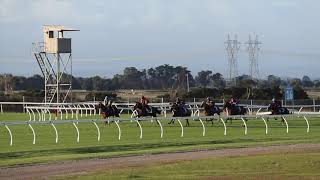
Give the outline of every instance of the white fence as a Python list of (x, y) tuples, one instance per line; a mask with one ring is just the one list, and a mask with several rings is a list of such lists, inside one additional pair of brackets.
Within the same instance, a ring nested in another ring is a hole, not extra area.
[[(163, 138), (164, 134), (164, 129), (161, 123), (165, 120), (174, 119), (178, 121), (181, 131), (180, 136), (184, 137), (184, 128), (180, 120), (190, 119), (190, 117), (182, 118), (184, 117), (177, 118), (167, 117), (167, 113), (170, 109), (170, 103), (163, 102), (161, 103), (150, 103), (150, 105), (160, 108), (164, 117), (152, 118), (117, 118), (102, 120), (92, 120), (91, 116), (99, 114), (101, 113), (95, 108), (96, 102), (66, 103), (57, 104), (53, 103), (49, 104), (28, 102), (0, 102), (1, 113), (4, 113), (3, 106), (8, 105), (22, 105), (26, 113), (28, 113), (29, 117), (28, 121), (15, 121), (10, 122), (0, 121), (0, 125), (3, 125), (7, 130), (10, 137), (10, 145), (13, 146), (13, 134), (9, 126), (18, 125), (27, 125), (30, 129), (32, 131), (33, 137), (32, 143), (35, 144), (37, 135), (33, 125), (38, 124), (44, 124), (52, 126), (55, 132), (55, 142), (58, 143), (59, 139), (59, 132), (55, 125), (58, 124), (72, 124), (76, 132), (76, 141), (80, 142), (80, 132), (77, 123), (92, 123), (97, 132), (97, 139), (99, 142), (101, 136), (99, 127), (96, 123), (108, 121), (114, 122), (118, 129), (118, 139), (121, 140), (121, 122), (128, 122), (137, 123), (140, 130), (139, 138), (143, 138), (143, 128), (139, 121), (155, 121), (159, 125), (160, 131), (160, 138)], [(216, 116), (215, 118), (221, 122), (224, 128), (224, 135), (227, 135), (227, 129), (226, 120), (229, 118), (237, 118), (242, 121), (244, 129), (244, 133), (246, 136), (248, 129), (246, 118), (250, 118), (259, 119), (264, 122), (265, 128), (265, 134), (268, 134), (268, 125), (267, 118), (282, 118), (286, 126), (286, 133), (289, 133), (289, 124), (286, 118), (297, 117), (305, 121), (306, 127), (306, 132), (310, 132), (310, 125), (308, 119), (310, 117), (320, 117), (320, 105), (314, 103), (312, 104), (306, 104), (296, 105), (298, 104), (284, 105), (294, 114), (286, 115), (272, 116), (265, 113), (267, 106), (265, 105), (257, 105), (252, 102), (245, 104), (240, 104), (248, 109), (248, 115), (244, 116)], [(188, 102), (187, 104), (192, 113), (192, 119), (197, 120), (201, 123), (202, 131), (202, 136), (205, 136), (206, 132), (206, 128), (203, 122), (204, 119), (214, 117), (200, 116), (201, 111), (203, 110), (200, 106), (201, 102), (197, 102)], [(113, 103), (119, 108), (122, 113), (134, 114), (132, 107), (136, 104), (127, 102), (129, 103)], [(84, 117), (82, 116), (89, 117), (89, 120), (79, 120), (79, 117)], [(222, 107), (222, 102), (215, 104)], [(52, 117), (52, 111), (54, 111), (56, 116)]]
[[(160, 117), (156, 118), (126, 118), (128, 119), (120, 118), (115, 118), (103, 120), (65, 120), (33, 121), (18, 121), (4, 122), (0, 122), (0, 125), (3, 125), (7, 130), (9, 135), (10, 141), (9, 143), (11, 147), (13, 144), (13, 134), (9, 126), (20, 125), (27, 125), (31, 129), (33, 136), (32, 143), (35, 144), (37, 135), (32, 125), (40, 124), (45, 125), (51, 125), (55, 132), (55, 143), (58, 143), (59, 139), (59, 132), (55, 125), (58, 124), (72, 124), (76, 131), (76, 141), (80, 143), (80, 132), (77, 123), (92, 123), (97, 132), (97, 141), (100, 141), (101, 134), (100, 129), (97, 123), (104, 122), (114, 122), (118, 129), (118, 139), (121, 140), (121, 122), (132, 122), (137, 124), (140, 130), (139, 138), (142, 139), (143, 137), (143, 128), (139, 121), (148, 121), (155, 122), (159, 125), (160, 131), (160, 138), (163, 138), (164, 134), (164, 129), (162, 123), (165, 120), (169, 120), (173, 119), (178, 121), (181, 129), (181, 133), (180, 136), (183, 137), (184, 135), (184, 128), (181, 122), (183, 120), (190, 119), (190, 117), (175, 117), (177, 118), (169, 117)], [(216, 117), (222, 124), (224, 128), (224, 135), (227, 135), (227, 129), (226, 120), (230, 118), (236, 119), (240, 119), (242, 121), (244, 129), (244, 134), (247, 135), (248, 129), (247, 123), (246, 119), (255, 119), (263, 121), (265, 126), (265, 134), (268, 134), (268, 123), (266, 118), (282, 118), (286, 126), (286, 133), (289, 133), (289, 125), (287, 119), (292, 117), (301, 119), (305, 121), (306, 127), (306, 131), (308, 134), (310, 130), (310, 126), (308, 118), (313, 117), (320, 117), (320, 114), (311, 114), (300, 112), (299, 116), (294, 114), (288, 115), (258, 115), (236, 116), (218, 116)], [(202, 120), (209, 118), (209, 119), (214, 117), (210, 116), (200, 116), (198, 117), (192, 117), (193, 120), (198, 120), (201, 124), (202, 132), (202, 136), (206, 136), (206, 128)]]

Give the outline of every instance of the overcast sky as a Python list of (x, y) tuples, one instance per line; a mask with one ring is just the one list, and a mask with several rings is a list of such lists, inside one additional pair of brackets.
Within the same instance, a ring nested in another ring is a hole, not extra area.
[[(42, 41), (42, 24), (59, 24), (79, 29), (82, 31), (66, 34), (73, 38), (73, 71), (75, 76), (87, 76), (98, 75), (109, 77), (116, 73), (121, 73), (124, 67), (134, 66), (139, 69), (152, 67), (166, 63), (173, 65), (181, 65), (186, 66), (194, 73), (207, 69), (226, 74), (227, 70), (227, 58), (224, 46), (224, 42), (228, 33), (237, 34), (241, 42), (246, 42), (250, 33), (259, 35), (262, 44), (259, 59), (260, 72), (262, 77), (272, 74), (284, 77), (301, 77), (307, 75), (313, 78), (319, 78), (320, 53), (319, 36), (320, 1), (316, 0), (89, 0), (0, 0), (0, 73), (12, 73), (20, 75), (30, 75), (41, 73), (36, 61), (31, 54), (31, 42)], [(238, 58), (239, 74), (248, 74), (249, 68), (248, 55), (243, 44)]]

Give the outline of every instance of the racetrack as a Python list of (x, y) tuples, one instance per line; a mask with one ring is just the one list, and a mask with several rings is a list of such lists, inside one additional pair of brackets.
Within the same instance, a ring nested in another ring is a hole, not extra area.
[(0, 168), (0, 179), (47, 179), (48, 177), (78, 175), (85, 175), (96, 171), (118, 169), (125, 167), (145, 167), (149, 165), (163, 163), (173, 163), (181, 161), (190, 160), (206, 159), (218, 157), (226, 157), (251, 156), (265, 154), (280, 154), (293, 153), (316, 152), (320, 152), (320, 144), (296, 144), (292, 145), (263, 146), (244, 148), (237, 148), (203, 151), (181, 152), (172, 153), (154, 154), (149, 154), (134, 156), (121, 157), (88, 159), (82, 160), (64, 161), (55, 163), (31, 165), (27, 166), (19, 166), (7, 168)]

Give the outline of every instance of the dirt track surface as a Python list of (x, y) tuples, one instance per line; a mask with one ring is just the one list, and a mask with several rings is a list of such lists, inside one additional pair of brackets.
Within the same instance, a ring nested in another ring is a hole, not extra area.
[(5, 168), (0, 168), (0, 179), (45, 179), (52, 176), (83, 174), (100, 170), (109, 169), (114, 169), (122, 167), (139, 166), (144, 166), (159, 163), (167, 163), (185, 160), (191, 160), (211, 158), (219, 157), (242, 156), (259, 155), (264, 154), (285, 153), (319, 152), (320, 148), (320, 144), (298, 144), (294, 145), (285, 145), (261, 147), (240, 148), (228, 149), (189, 152), (169, 153), (150, 155), (144, 155), (124, 157), (119, 157), (100, 159), (91, 159), (68, 161), (63, 161), (58, 163), (42, 164)]

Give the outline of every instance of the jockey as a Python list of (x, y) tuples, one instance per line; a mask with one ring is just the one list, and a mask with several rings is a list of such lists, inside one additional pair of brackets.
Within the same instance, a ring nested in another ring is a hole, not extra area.
[(234, 97), (231, 97), (229, 101), (230, 104), (235, 106), (236, 104), (237, 106), (238, 102)]
[(184, 112), (185, 115), (187, 112), (187, 108), (184, 101), (181, 101), (179, 105), (181, 112)]
[(178, 105), (179, 105), (183, 102), (182, 101), (178, 96), (176, 99), (176, 102), (174, 102)]
[(233, 97), (231, 97), (229, 101), (230, 104), (232, 109), (234, 109), (238, 108), (237, 103), (238, 105), (238, 101)]
[(273, 112), (271, 113), (276, 114), (281, 113), (279, 112), (281, 107), (281, 103), (274, 98), (273, 97), (272, 102), (269, 106), (269, 109)]
[(140, 100), (140, 103), (144, 105), (148, 105), (149, 101), (146, 97), (142, 96)]
[(188, 112), (187, 111), (187, 108), (185, 106), (185, 102), (178, 97), (176, 98), (176, 102), (175, 102), (179, 108), (180, 111), (184, 113)]
[(142, 105), (142, 110), (146, 110), (146, 112), (150, 112), (151, 110), (149, 104), (148, 106), (149, 100), (147, 98), (142, 95), (141, 100), (140, 98), (140, 102)]

